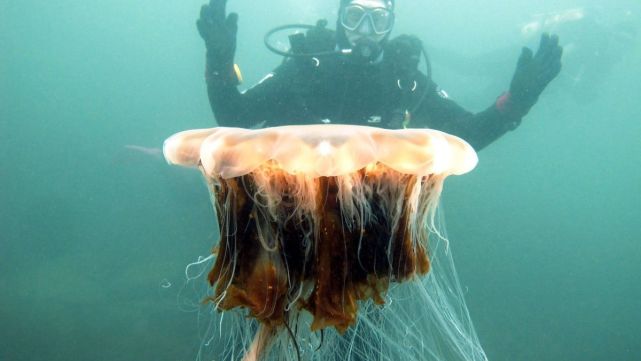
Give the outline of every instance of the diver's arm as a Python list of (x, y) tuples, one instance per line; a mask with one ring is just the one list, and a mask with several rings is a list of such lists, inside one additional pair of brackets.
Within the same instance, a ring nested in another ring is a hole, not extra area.
[(218, 124), (223, 126), (250, 127), (261, 121), (271, 120), (280, 109), (273, 100), (283, 97), (280, 77), (273, 77), (244, 93), (240, 93), (237, 87), (240, 81), (240, 76), (236, 71), (234, 63), (238, 25), (238, 15), (234, 13), (227, 15), (226, 8), (227, 0), (210, 0), (208, 4), (203, 5), (197, 23), (198, 30), (205, 43), (206, 49), (206, 70), (205, 75), (209, 100)]
[(479, 151), (519, 125), (524, 114), (510, 111), (508, 106), (509, 98), (507, 94), (499, 98), (496, 103), (485, 110), (475, 114), (466, 110), (456, 103), (439, 92), (433, 92), (427, 96), (423, 103), (416, 113), (415, 118), (411, 124), (415, 126), (425, 126), (446, 132), (462, 138), (472, 145), (475, 150)]
[(434, 84), (428, 81), (427, 86), (429, 86), (426, 98), (421, 104), (416, 115), (424, 118), (426, 125), (461, 137), (469, 142), (477, 151), (488, 145), (519, 125), (522, 119), (536, 102), (544, 89), (559, 73), (561, 69), (562, 48), (558, 45), (558, 37), (543, 33), (538, 51), (534, 54), (529, 48), (524, 48), (518, 61), (515, 73), (511, 82), (509, 91), (500, 96), (494, 104), (484, 111), (476, 114), (468, 112), (451, 100), (439, 95)]
[[(207, 61), (205, 74), (208, 96), (210, 105), (219, 126), (248, 127), (252, 123), (241, 114), (246, 107), (243, 104), (242, 96), (237, 88), (237, 83), (236, 76), (230, 74), (232, 69), (222, 74), (218, 71)], [(243, 122), (241, 119), (247, 119)]]
[(238, 82), (235, 75), (224, 74), (210, 71), (211, 67), (208, 65), (206, 72), (207, 87), (210, 105), (219, 126), (252, 128), (258, 126), (274, 126), (294, 122), (300, 117), (302, 112), (293, 100), (296, 98), (291, 86), (292, 81), (298, 74), (295, 62), (287, 60), (255, 85), (243, 92), (239, 91), (237, 87)]
[(274, 73), (269, 74), (264, 80), (254, 87), (245, 92), (241, 93), (238, 88), (239, 80), (235, 72), (233, 67), (225, 72), (220, 72), (208, 61), (206, 67), (206, 72), (205, 76), (209, 102), (218, 126), (250, 128), (270, 117), (266, 112), (274, 111), (274, 109), (263, 106), (268, 99), (274, 96), (274, 87), (271, 83), (275, 83), (277, 79), (272, 79)]
[(205, 42), (206, 50), (206, 68), (205, 75), (210, 104), (220, 125), (234, 125), (243, 126), (240, 124), (234, 124), (237, 117), (240, 104), (240, 94), (236, 87), (239, 81), (234, 65), (238, 26), (238, 15), (234, 13), (226, 14), (226, 0), (211, 0), (201, 7), (200, 16), (196, 23), (200, 35)]

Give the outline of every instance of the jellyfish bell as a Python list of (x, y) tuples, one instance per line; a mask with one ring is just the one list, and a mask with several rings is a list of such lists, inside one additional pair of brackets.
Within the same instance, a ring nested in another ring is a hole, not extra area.
[[(165, 141), (163, 150), (166, 160), (171, 164), (194, 167), (202, 163), (207, 176), (229, 178), (245, 175), (270, 160), (277, 162), (283, 170), (292, 174), (301, 173), (315, 177), (344, 175), (378, 162), (398, 171), (420, 176), (432, 173), (461, 175), (474, 168), (478, 159), (473, 149), (462, 139), (436, 130), (418, 129), (391, 130), (372, 127), (328, 124), (308, 126), (287, 126), (259, 129), (250, 129), (225, 127), (191, 130), (177, 133)], [(321, 165), (327, 165), (329, 160), (334, 167), (326, 168)]]
[[(435, 215), (444, 180), (447, 176), (463, 174), (473, 169), (477, 162), (476, 153), (464, 140), (442, 132), (425, 129), (389, 130), (371, 127), (340, 125), (316, 125), (312, 126), (288, 126), (262, 129), (218, 128), (185, 131), (171, 137), (164, 143), (164, 156), (170, 164), (200, 168), (208, 184), (217, 215), (220, 239), (213, 252), (217, 256), (208, 277), (213, 292), (206, 298), (219, 311), (236, 311), (248, 316), (238, 322), (246, 324), (245, 331), (253, 333), (251, 343), (246, 336), (230, 344), (240, 343), (243, 361), (275, 359), (299, 359), (307, 348), (309, 360), (344, 360), (346, 351), (355, 360), (440, 359), (483, 360), (485, 356), (477, 340), (453, 270), (447, 261), (437, 261), (436, 256), (444, 252), (430, 243), (430, 233), (438, 235)], [(397, 287), (404, 284), (415, 284), (414, 291)], [(406, 295), (394, 303), (391, 293)], [(324, 337), (323, 331), (333, 331), (332, 337)], [(222, 353), (233, 359), (234, 353)]]

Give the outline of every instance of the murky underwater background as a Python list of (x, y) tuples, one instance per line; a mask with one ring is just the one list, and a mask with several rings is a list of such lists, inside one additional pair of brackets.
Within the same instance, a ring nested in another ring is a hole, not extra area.
[[(61, 1), (1, 0), (0, 5), (0, 360), (193, 360), (199, 343), (196, 315), (176, 298), (185, 280), (184, 267), (209, 251), (217, 233), (208, 195), (198, 172), (166, 165), (159, 151), (164, 139), (178, 130), (214, 126), (203, 81), (204, 47), (194, 26), (202, 0), (143, 0)], [(480, 153), (480, 166), (469, 175), (448, 179), (443, 201), (452, 247), (472, 318), (490, 360), (638, 360), (641, 354), (641, 4), (637, 0), (593, 1), (437, 1), (398, 0), (397, 33), (419, 34), (430, 50), (436, 81), (458, 102), (475, 112), (489, 106), (508, 85), (522, 45), (536, 46), (540, 27), (559, 34), (565, 47), (564, 69), (519, 128)], [(229, 8), (240, 13), (239, 47), (236, 59), (243, 69), (247, 88), (281, 61), (262, 46), (262, 35), (273, 26), (293, 22), (310, 23), (323, 16), (335, 22), (337, 1), (229, 1)]]

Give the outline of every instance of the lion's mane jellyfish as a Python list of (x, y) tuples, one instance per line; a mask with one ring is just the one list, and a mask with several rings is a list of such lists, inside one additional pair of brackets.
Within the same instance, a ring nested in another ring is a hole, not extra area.
[(444, 179), (448, 176), (466, 173), (475, 167), (478, 159), (474, 150), (459, 138), (432, 129), (388, 130), (370, 127), (335, 125), (313, 125), (259, 129), (221, 128), (185, 131), (172, 136), (165, 142), (164, 153), (168, 163), (199, 168), (205, 177), (216, 211), (221, 240), (212, 248), (215, 262), (207, 277), (212, 289), (205, 298), (216, 312), (203, 337), (203, 344), (213, 348), (214, 359), (251, 361), (266, 360), (486, 360), (468, 315), (443, 229), (438, 224), (437, 209)]

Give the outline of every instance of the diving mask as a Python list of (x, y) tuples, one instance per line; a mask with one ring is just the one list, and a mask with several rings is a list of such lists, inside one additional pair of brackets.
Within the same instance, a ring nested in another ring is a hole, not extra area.
[(364, 21), (369, 21), (373, 32), (378, 35), (383, 35), (389, 33), (393, 27), (394, 19), (394, 13), (388, 9), (379, 7), (377, 8), (366, 8), (357, 4), (353, 4), (345, 7), (342, 11), (340, 19), (343, 27), (350, 31), (356, 31)]

